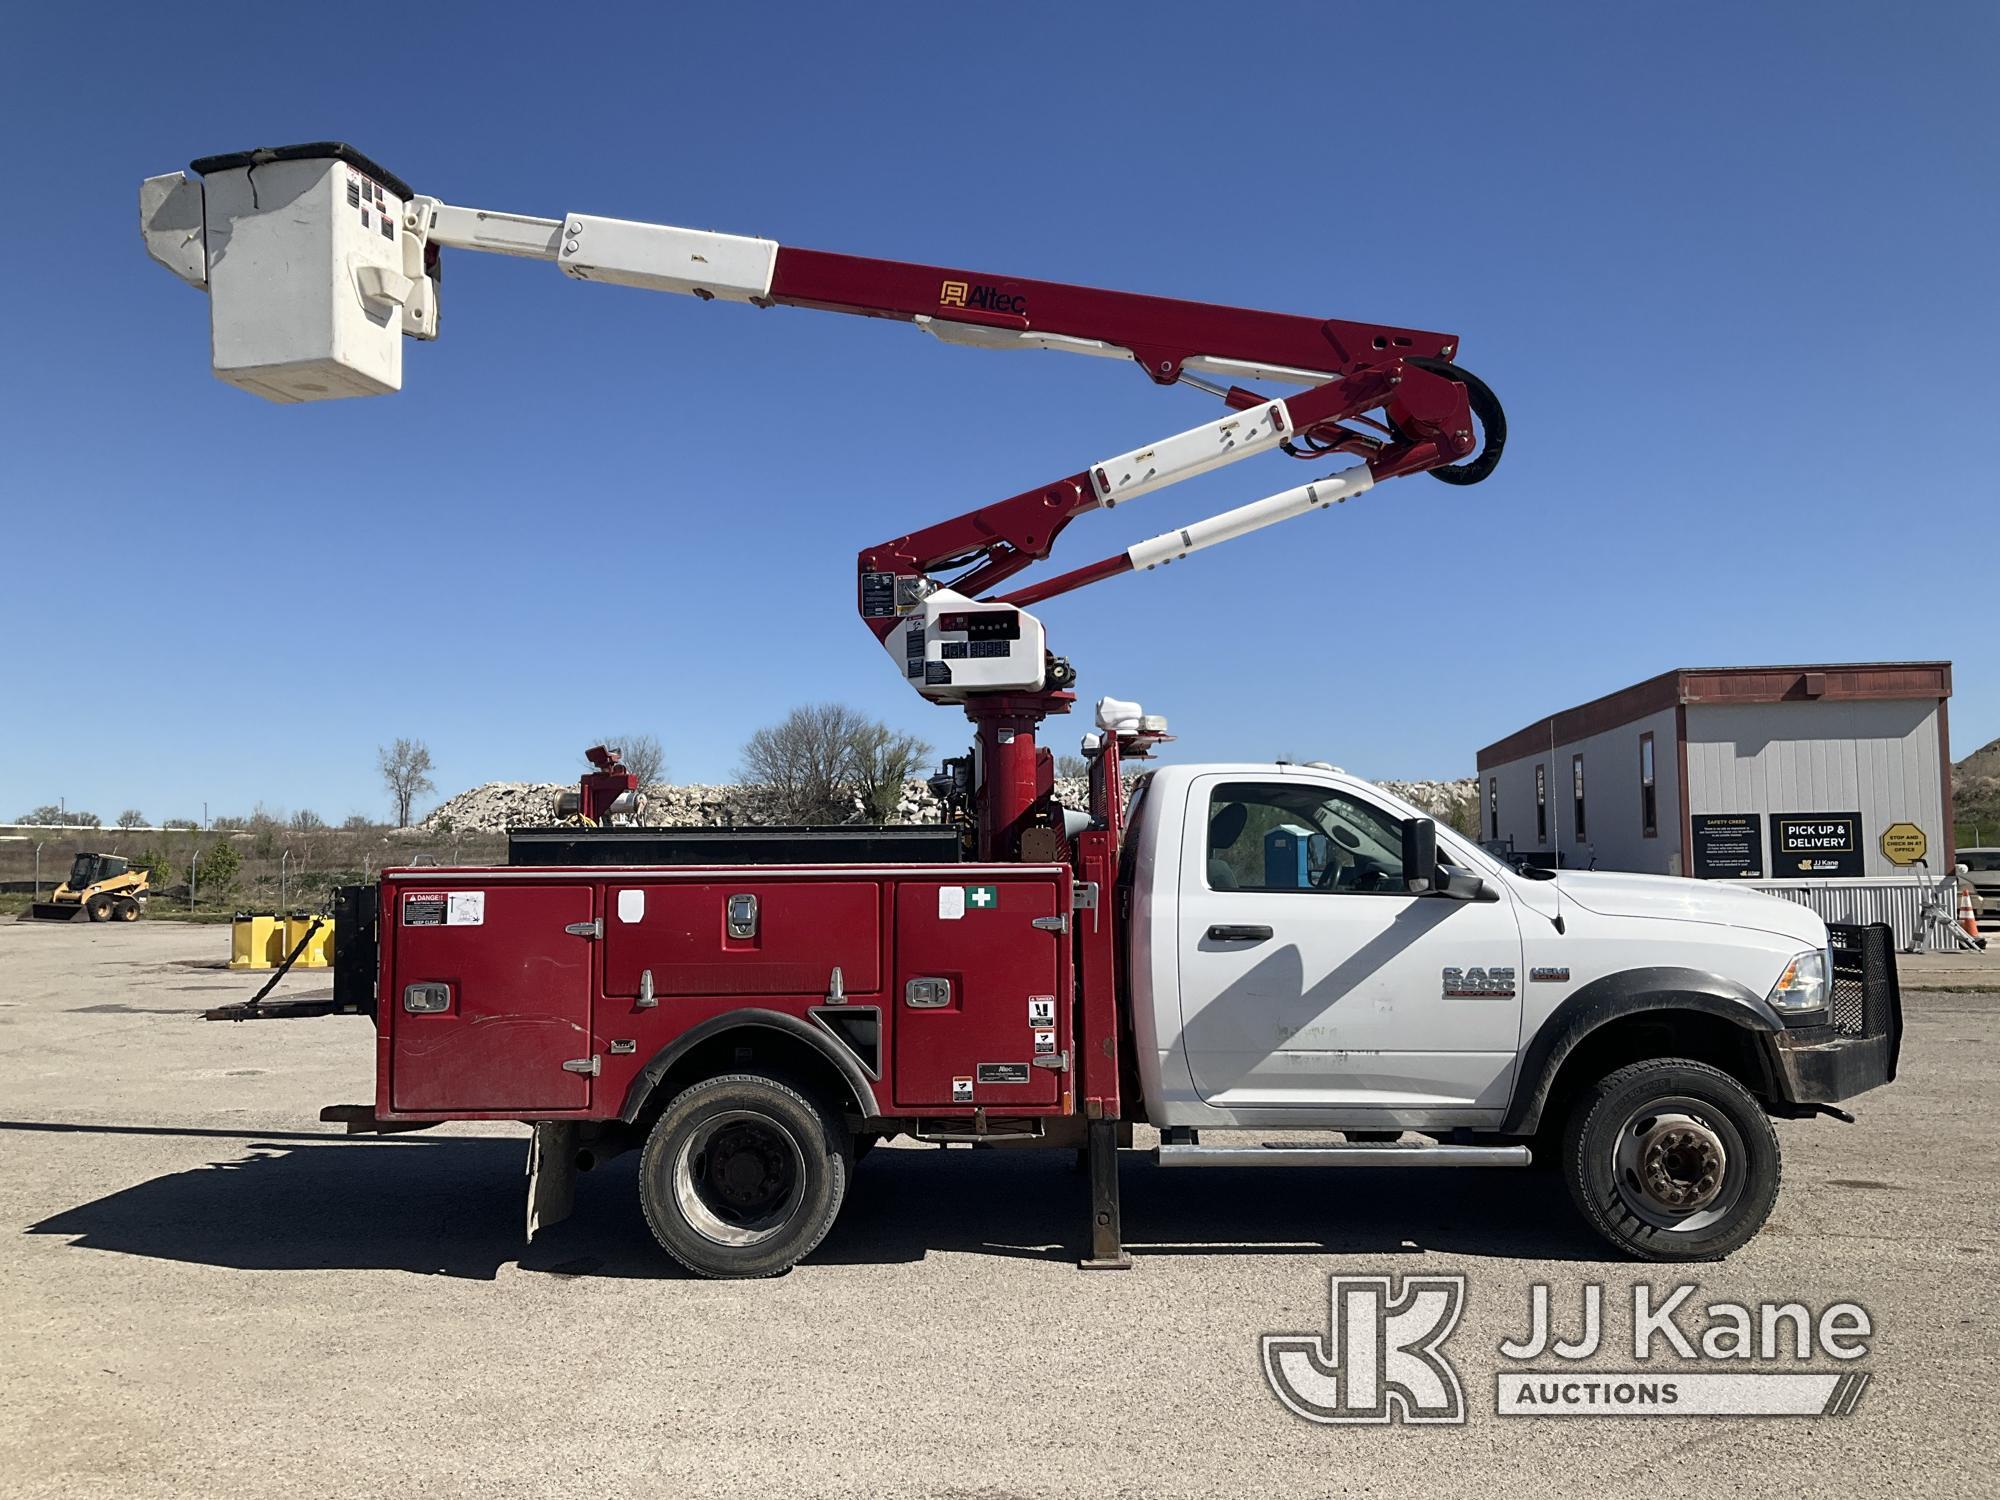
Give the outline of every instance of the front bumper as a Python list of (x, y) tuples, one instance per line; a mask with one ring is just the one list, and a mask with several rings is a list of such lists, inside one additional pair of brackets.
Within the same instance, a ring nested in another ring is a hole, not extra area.
[(1891, 1082), (1896, 1076), (1903, 1028), (1892, 930), (1885, 924), (1858, 926), (1836, 924), (1829, 927), (1834, 964), (1833, 989), (1828, 1017), (1819, 1024), (1789, 1027), (1768, 1037), (1774, 1085), (1781, 1098), (1796, 1104), (1833, 1103)]

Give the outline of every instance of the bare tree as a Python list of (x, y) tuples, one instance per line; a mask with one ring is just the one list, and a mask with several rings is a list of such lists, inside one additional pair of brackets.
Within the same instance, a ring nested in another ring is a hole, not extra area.
[(930, 747), (915, 737), (868, 718), (843, 705), (821, 703), (795, 709), (781, 722), (758, 731), (744, 747), (742, 773), (744, 780), (763, 789), (772, 817), (787, 823), (837, 823), (851, 820), (858, 805), (865, 815), (884, 821), (894, 817), (906, 779), (930, 752)]
[(132, 829), (144, 826), (145, 820), (143, 813), (137, 809), (129, 808), (122, 811), (118, 816), (115, 824), (121, 829)]
[(853, 734), (860, 721), (854, 711), (836, 704), (813, 704), (794, 709), (781, 723), (758, 730), (744, 747), (742, 779), (763, 789), (772, 815), (781, 823), (839, 823), (851, 815), (853, 799), (849, 787)]
[(887, 823), (895, 819), (907, 781), (931, 754), (931, 746), (913, 735), (897, 731), (879, 722), (862, 722), (852, 732), (850, 774), (865, 813), (875, 822)]
[(301, 809), (291, 815), (288, 825), (291, 832), (308, 833), (323, 830), (328, 826), (323, 818), (311, 809)]
[(1059, 778), (1074, 779), (1085, 779), (1089, 773), (1089, 762), (1079, 755), (1063, 754), (1055, 757), (1054, 764), (1055, 773)]
[(598, 743), (620, 750), (623, 764), (636, 777), (641, 790), (663, 783), (668, 773), (662, 746), (657, 737), (649, 734), (628, 736), (609, 736), (601, 738)]
[(434, 768), (430, 753), (423, 741), (398, 737), (392, 747), (378, 748), (378, 767), (385, 786), (390, 791), (396, 812), (396, 827), (410, 827), (412, 804), (416, 797), (434, 792), (435, 787), (428, 774)]

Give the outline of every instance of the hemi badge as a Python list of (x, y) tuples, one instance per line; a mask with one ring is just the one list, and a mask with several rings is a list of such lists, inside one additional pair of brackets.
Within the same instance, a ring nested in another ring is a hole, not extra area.
[(1529, 976), (1531, 982), (1568, 982), (1570, 978), (1570, 969), (1564, 965), (1553, 967), (1532, 967)]

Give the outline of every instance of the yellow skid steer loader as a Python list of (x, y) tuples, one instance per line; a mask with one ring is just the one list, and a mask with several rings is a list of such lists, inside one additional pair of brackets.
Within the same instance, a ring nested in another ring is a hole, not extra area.
[(44, 921), (134, 921), (141, 917), (149, 891), (149, 872), (143, 867), (134, 868), (123, 857), (79, 851), (65, 880), (53, 891), (49, 900), (32, 903), (27, 918)]

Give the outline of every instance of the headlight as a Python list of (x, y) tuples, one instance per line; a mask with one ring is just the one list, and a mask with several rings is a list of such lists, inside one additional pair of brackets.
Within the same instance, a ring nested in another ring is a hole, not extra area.
[(1825, 1008), (1828, 995), (1828, 971), (1825, 950), (1811, 950), (1799, 954), (1790, 961), (1767, 997), (1770, 1004), (1781, 1012), (1795, 1014)]

